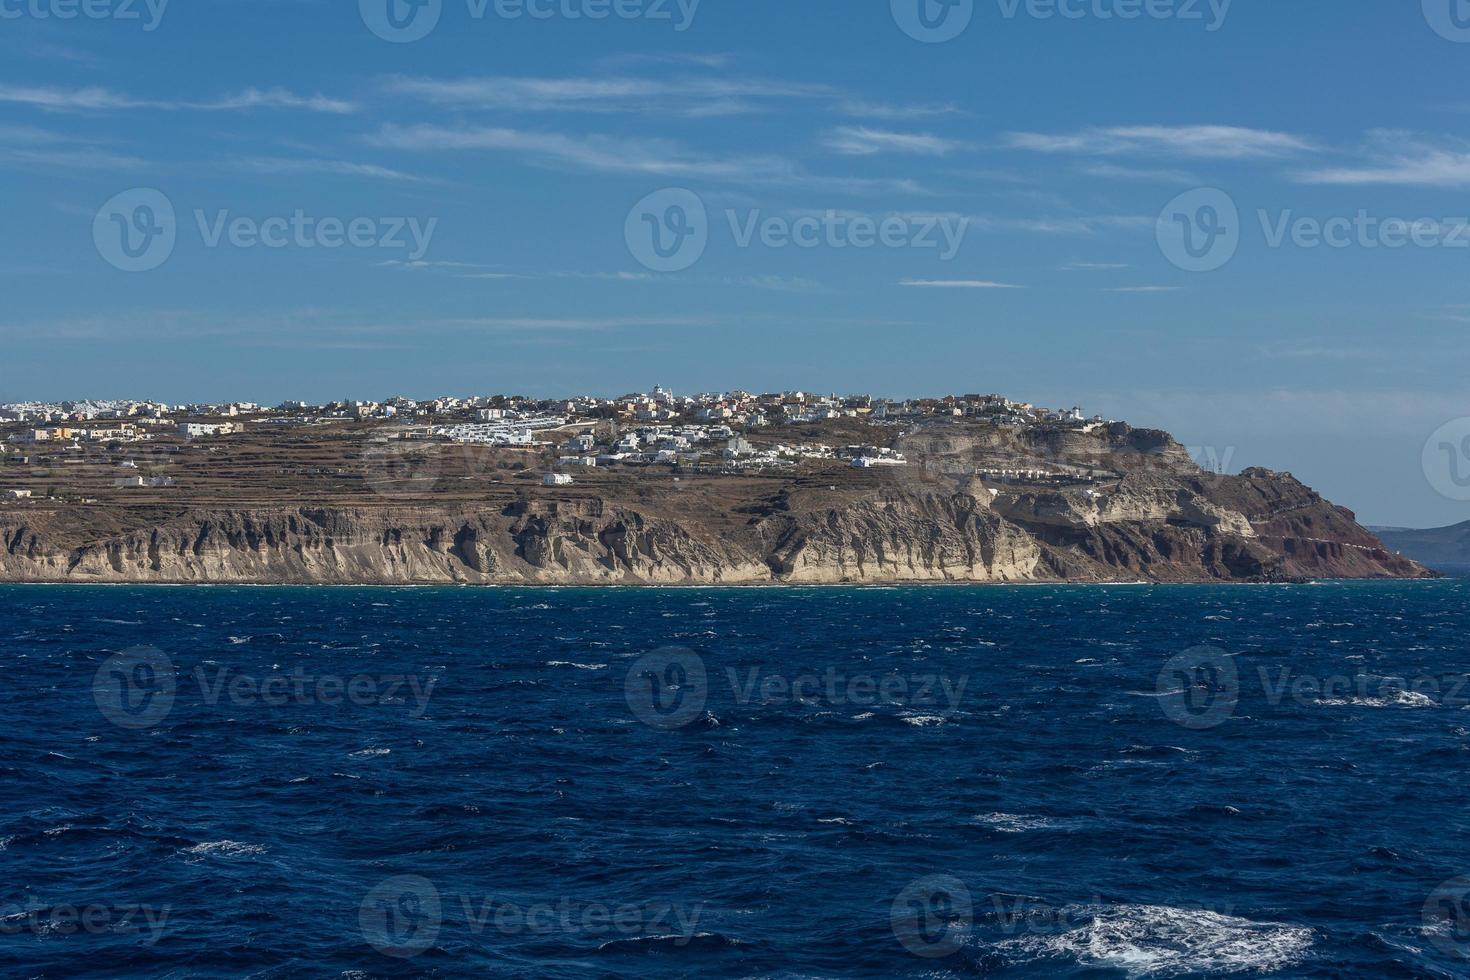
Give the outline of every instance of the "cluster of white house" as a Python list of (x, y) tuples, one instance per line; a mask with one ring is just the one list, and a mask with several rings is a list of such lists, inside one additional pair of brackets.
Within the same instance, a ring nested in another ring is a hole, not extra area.
[[(586, 428), (559, 444), (557, 469), (619, 465), (714, 465), (725, 471), (787, 466), (802, 460), (842, 459), (858, 469), (904, 464), (904, 455), (882, 447), (793, 444), (753, 445), (745, 436), (770, 425), (800, 425), (848, 418), (893, 426), (935, 416), (978, 418), (1003, 427), (1045, 426), (1090, 430), (1110, 423), (1099, 416), (1085, 417), (1080, 408), (1051, 410), (993, 395), (968, 395), (929, 399), (892, 400), (863, 395), (818, 395), (800, 391), (760, 394), (741, 391), (680, 396), (659, 385), (652, 392), (618, 397), (541, 400), (515, 396), (442, 397), (421, 402), (398, 396), (383, 401), (341, 401), (318, 405), (290, 400), (270, 409), (251, 402), (173, 405), (150, 401), (91, 401), (0, 405), (0, 422), (41, 423), (11, 436), (16, 442), (57, 444), (66, 449), (80, 449), (83, 442), (136, 442), (169, 433), (190, 440), (238, 434), (248, 425), (302, 425), (390, 419), (396, 437), (504, 447), (543, 448), (553, 443), (536, 437), (556, 430)], [(1000, 470), (983, 474), (998, 481), (1032, 481), (1061, 475), (1039, 471)], [(113, 481), (116, 487), (170, 486), (169, 479), (129, 473)], [(189, 419), (175, 424), (169, 415)]]
[(170, 415), (187, 418), (228, 418), (326, 420), (410, 419), (449, 416), (480, 422), (509, 422), (550, 415), (578, 418), (620, 419), (647, 423), (670, 422), (682, 418), (757, 427), (777, 422), (806, 423), (845, 418), (892, 420), (937, 415), (987, 417), (1002, 425), (1027, 425), (1041, 422), (1077, 424), (1087, 421), (1079, 409), (1048, 410), (993, 394), (895, 400), (865, 395), (820, 395), (802, 391), (756, 394), (745, 391), (678, 395), (659, 385), (650, 392), (607, 398), (584, 396), (567, 399), (535, 399), (519, 396), (446, 396), (422, 401), (396, 396), (382, 401), (346, 400), (317, 404), (292, 399), (271, 408), (247, 401), (173, 405), (154, 401), (108, 400), (51, 403), (27, 402), (0, 405), (0, 420), (47, 424), (112, 419), (128, 419), (164, 425)]

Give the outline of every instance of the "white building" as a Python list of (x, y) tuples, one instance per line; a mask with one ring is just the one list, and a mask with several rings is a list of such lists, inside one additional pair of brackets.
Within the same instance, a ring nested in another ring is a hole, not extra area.
[(552, 473), (548, 473), (544, 475), (542, 482), (544, 486), (565, 486), (572, 485), (574, 481), (572, 476), (566, 474)]
[(177, 434), (182, 437), (191, 439), (200, 437), (229, 434), (241, 431), (239, 425), (235, 423), (180, 423), (177, 428)]

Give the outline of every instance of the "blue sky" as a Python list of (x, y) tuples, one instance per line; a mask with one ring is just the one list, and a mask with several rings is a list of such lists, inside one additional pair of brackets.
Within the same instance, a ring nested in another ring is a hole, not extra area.
[[(0, 0), (0, 153), (7, 234), (0, 236), (0, 399), (98, 397), (268, 401), (497, 391), (614, 394), (659, 383), (693, 390), (802, 388), (900, 395), (997, 391), (1164, 428), (1230, 464), (1288, 469), (1372, 523), (1436, 525), (1470, 518), (1470, 506), (1439, 492), (1420, 455), (1434, 430), (1469, 413), (1470, 221), (1470, 38), (1447, 0), (1235, 0), (1067, 0), (1067, 18), (1042, 1), (972, 0), (936, 22), (953, 40), (926, 41), (912, 0), (600, 0), (628, 15), (593, 19), (599, 0), (524, 0), (549, 17), (513, 16), (521, 0), (444, 0), (424, 38), (391, 42), (384, 1), (206, 0), (149, 8), (143, 0), (90, 0), (99, 16), (59, 19), (69, 0)], [(702, 253), (678, 272), (650, 269), (636, 229), (661, 227), (670, 189), (703, 208)], [(172, 248), (148, 271), (123, 271), (107, 243), (138, 216), (139, 188), (158, 192), (173, 211)], [(1223, 265), (1188, 272), (1168, 228), (1208, 231), (1199, 189), (1216, 189), (1233, 208)], [(252, 236), (299, 215), (307, 224), (267, 248)], [(1336, 220), (1339, 248), (1313, 243), (1312, 223)], [(786, 243), (780, 232), (805, 228), (812, 248)], [(891, 241), (853, 244), (886, 223)], [(397, 22), (427, 29), (405, 5)], [(358, 243), (337, 241), (355, 221)]]

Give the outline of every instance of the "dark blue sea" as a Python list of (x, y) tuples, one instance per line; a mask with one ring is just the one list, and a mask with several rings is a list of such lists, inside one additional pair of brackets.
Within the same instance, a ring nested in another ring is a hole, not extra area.
[(1470, 581), (1292, 586), (658, 590), (0, 587), (0, 870), (0, 976), (9, 977), (1119, 977), (1470, 977), (1470, 964)]

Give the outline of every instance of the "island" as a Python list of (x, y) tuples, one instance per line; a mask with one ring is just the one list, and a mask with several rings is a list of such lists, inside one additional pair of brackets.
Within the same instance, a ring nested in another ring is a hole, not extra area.
[(659, 388), (618, 398), (537, 399), (511, 395), (413, 400), (172, 405), (143, 401), (91, 401), (0, 405), (0, 582), (71, 583), (626, 585), (686, 586), (921, 583), (1290, 582), (1324, 578), (1430, 578), (1436, 573), (1389, 549), (1354, 517), (1286, 473), (1254, 468), (1233, 475), (1202, 464), (1167, 433), (1068, 409), (1047, 409), (992, 394), (902, 400), (794, 392), (681, 395)]

